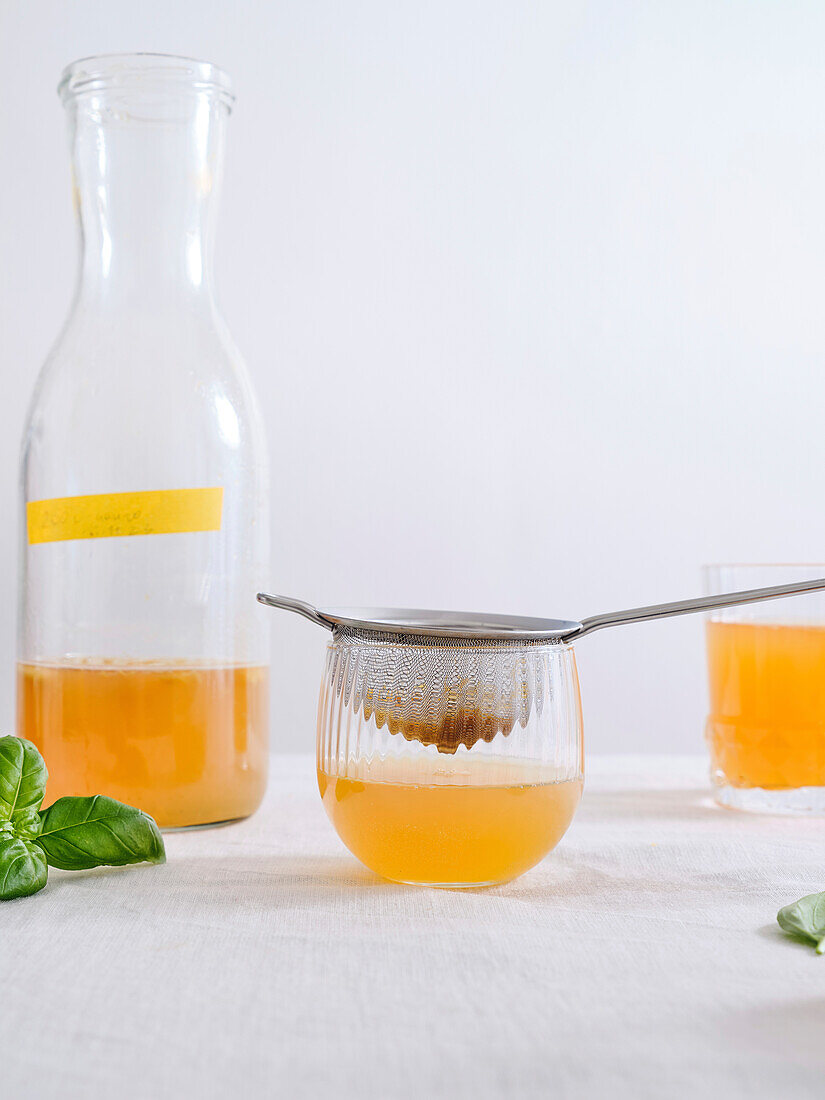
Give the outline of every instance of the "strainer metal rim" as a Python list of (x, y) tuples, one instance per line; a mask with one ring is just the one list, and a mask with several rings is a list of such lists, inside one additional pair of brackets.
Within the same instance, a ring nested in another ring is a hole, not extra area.
[(319, 608), (318, 613), (331, 627), (380, 634), (401, 635), (418, 638), (481, 640), (516, 643), (526, 641), (564, 642), (565, 637), (577, 634), (581, 627), (580, 622), (544, 618), (426, 609), (345, 607), (341, 608)]

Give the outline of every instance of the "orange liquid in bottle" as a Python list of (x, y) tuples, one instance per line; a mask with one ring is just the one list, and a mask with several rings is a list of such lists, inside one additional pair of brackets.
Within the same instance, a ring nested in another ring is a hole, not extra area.
[(164, 828), (217, 822), (245, 816), (257, 809), (265, 790), (268, 756), (268, 668), (261, 666), (226, 666), (185, 663), (87, 662), (79, 663), (25, 663), (18, 665), (18, 734), (34, 742), (44, 755), (49, 772), (45, 805), (64, 795), (104, 794), (145, 810)]
[(714, 768), (720, 770), (730, 786), (776, 789), (825, 785), (825, 627), (758, 623), (708, 622), (707, 639), (711, 710), (706, 729)]
[(373, 777), (369, 767), (363, 769), (363, 780), (331, 775), (319, 769), (317, 777), (324, 806), (339, 835), (350, 851), (370, 869), (389, 879), (402, 882), (446, 886), (488, 885), (508, 881), (532, 867), (555, 847), (570, 824), (581, 795), (581, 780), (541, 782), (537, 770), (526, 765), (518, 780), (495, 785), (495, 768), (485, 768), (494, 784), (460, 784), (440, 781), (418, 784), (391, 781), (392, 770), (383, 761)]

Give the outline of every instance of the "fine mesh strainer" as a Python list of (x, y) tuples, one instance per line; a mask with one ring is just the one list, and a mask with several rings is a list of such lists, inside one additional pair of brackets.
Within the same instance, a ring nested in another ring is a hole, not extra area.
[(455, 754), (460, 746), (470, 749), (479, 742), (491, 742), (499, 733), (507, 736), (517, 727), (526, 729), (532, 716), (560, 704), (558, 699), (548, 698), (548, 666), (557, 647), (568, 647), (574, 640), (606, 627), (774, 599), (825, 588), (825, 578), (655, 605), (599, 615), (577, 621), (487, 614), (399, 608), (317, 608), (304, 601), (278, 595), (258, 594), (260, 603), (298, 613), (331, 631), (336, 644), (328, 677), (330, 688), (352, 713), (408, 741), (436, 747), (439, 753)]

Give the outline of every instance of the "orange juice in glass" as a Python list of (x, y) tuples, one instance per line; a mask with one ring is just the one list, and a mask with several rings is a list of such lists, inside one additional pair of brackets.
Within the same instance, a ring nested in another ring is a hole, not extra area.
[[(722, 806), (772, 813), (825, 814), (825, 594), (813, 594), (713, 612), (706, 623), (710, 707), (706, 727), (716, 799)], [(724, 565), (705, 568), (706, 588), (709, 594), (810, 579), (825, 572), (824, 565)]]

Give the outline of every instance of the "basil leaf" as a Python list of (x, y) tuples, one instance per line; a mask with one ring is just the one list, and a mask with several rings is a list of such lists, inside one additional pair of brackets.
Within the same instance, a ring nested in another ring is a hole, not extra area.
[(48, 872), (46, 858), (42, 850), (34, 843), (19, 837), (4, 837), (0, 841), (0, 900), (8, 900), (34, 894), (46, 885)]
[(37, 749), (31, 742), (15, 736), (0, 737), (0, 820), (9, 820), (16, 811), (23, 809), (38, 809), (43, 800), (48, 773), (42, 757)]
[(40, 833), (42, 825), (38, 810), (33, 808), (18, 810), (12, 815), (11, 821), (5, 824), (11, 825), (13, 834), (24, 839), (34, 840)]
[(825, 892), (805, 896), (798, 901), (781, 909), (777, 915), (778, 924), (789, 934), (815, 945), (817, 954), (825, 954)]
[(119, 866), (141, 862), (161, 863), (165, 861), (164, 844), (157, 825), (150, 816), (139, 810), (102, 795), (88, 797), (62, 797), (40, 813), (42, 828), (35, 841), (44, 851), (49, 865), (66, 870), (82, 870), (104, 865)]

